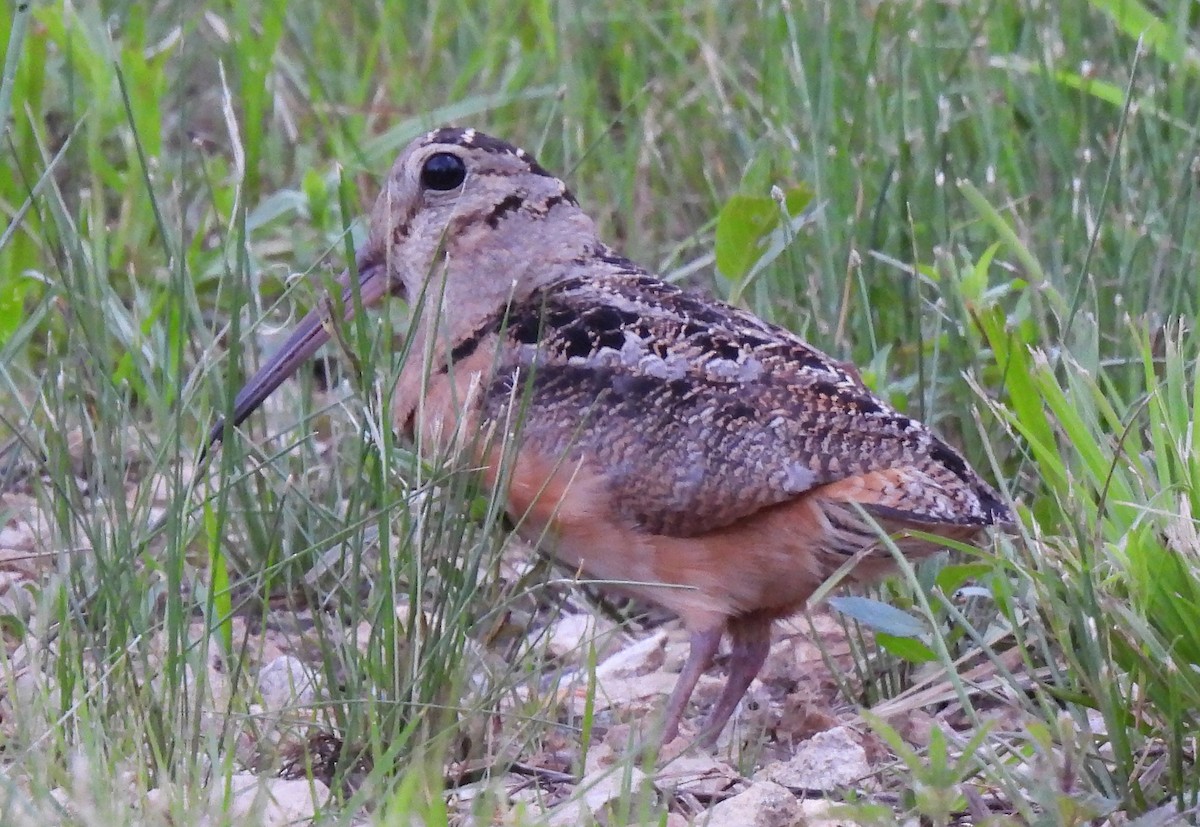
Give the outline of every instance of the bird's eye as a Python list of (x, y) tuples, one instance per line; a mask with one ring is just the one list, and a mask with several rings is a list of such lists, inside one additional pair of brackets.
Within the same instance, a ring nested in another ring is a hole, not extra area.
[(438, 191), (448, 191), (459, 187), (464, 181), (466, 174), (466, 168), (463, 161), (459, 156), (449, 153), (438, 153), (429, 157), (423, 165), (420, 176), (421, 183), (425, 188)]

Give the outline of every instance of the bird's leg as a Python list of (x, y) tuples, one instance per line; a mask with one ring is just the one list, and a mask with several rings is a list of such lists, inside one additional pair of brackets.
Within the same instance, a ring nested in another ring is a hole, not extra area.
[(688, 702), (699, 679), (711, 664), (719, 646), (724, 630), (723, 625), (706, 630), (693, 632), (691, 636), (689, 656), (667, 704), (662, 739), (662, 743), (666, 744), (673, 740), (678, 734), (679, 727)]
[(750, 684), (758, 674), (770, 650), (771, 638), (771, 618), (752, 615), (733, 620), (728, 624), (732, 640), (729, 672), (725, 686), (708, 720), (697, 741), (701, 745), (710, 746), (714, 743), (744, 695)]

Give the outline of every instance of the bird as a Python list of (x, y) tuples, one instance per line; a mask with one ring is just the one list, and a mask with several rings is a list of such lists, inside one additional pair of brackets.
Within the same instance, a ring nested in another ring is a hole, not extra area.
[(765, 663), (774, 622), (799, 611), (822, 584), (851, 560), (855, 580), (880, 577), (894, 565), (883, 532), (905, 556), (922, 557), (942, 547), (935, 537), (966, 541), (1012, 520), (1008, 506), (953, 447), (870, 390), (853, 367), (825, 354), (791, 332), (727, 303), (665, 281), (610, 248), (566, 184), (520, 148), (471, 128), (441, 127), (415, 138), (395, 160), (369, 216), (365, 238), (335, 290), (297, 323), (288, 339), (243, 386), (207, 437), (207, 454), (357, 313), (395, 296), (409, 303), (408, 357), (400, 367), (392, 398), (393, 425), (423, 451), (440, 450), (460, 457), (501, 497), (517, 533), (563, 564), (673, 612), (688, 632), (690, 650), (656, 732), (664, 745), (679, 736), (696, 683), (713, 664), (726, 635), (730, 642), (725, 684), (694, 740), (713, 745)]

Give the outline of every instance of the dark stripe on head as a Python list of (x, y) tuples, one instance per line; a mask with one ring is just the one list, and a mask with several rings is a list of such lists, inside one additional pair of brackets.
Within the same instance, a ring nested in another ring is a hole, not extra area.
[(548, 213), (552, 209), (562, 203), (566, 203), (572, 206), (578, 206), (578, 202), (569, 190), (565, 189), (562, 194), (550, 197), (545, 203), (543, 210), (544, 213)]
[(423, 144), (448, 143), (481, 150), (488, 153), (508, 155), (520, 159), (526, 163), (533, 174), (552, 178), (556, 177), (544, 168), (529, 154), (524, 150), (509, 143), (469, 128), (445, 127), (429, 133)]
[(489, 215), (486, 216), (485, 221), (491, 228), (495, 229), (506, 214), (520, 209), (524, 202), (523, 198), (517, 194), (511, 194), (507, 196), (493, 208)]

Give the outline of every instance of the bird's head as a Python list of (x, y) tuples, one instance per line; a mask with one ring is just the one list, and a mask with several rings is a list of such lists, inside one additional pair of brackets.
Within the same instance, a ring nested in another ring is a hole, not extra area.
[[(367, 239), (357, 252), (355, 267), (340, 275), (342, 319), (352, 318), (355, 307), (370, 308), (392, 294), (408, 301), (416, 313), (410, 329), (425, 341), (470, 333), (476, 323), (511, 301), (566, 275), (572, 263), (590, 254), (597, 244), (593, 222), (580, 209), (566, 185), (521, 149), (471, 129), (443, 128), (412, 141), (395, 161), (370, 215)], [(332, 301), (324, 301), (299, 321), (286, 342), (237, 393), (230, 421), (238, 425), (330, 338), (330, 325), (338, 323)], [(224, 419), (211, 430), (207, 448), (223, 438)]]

